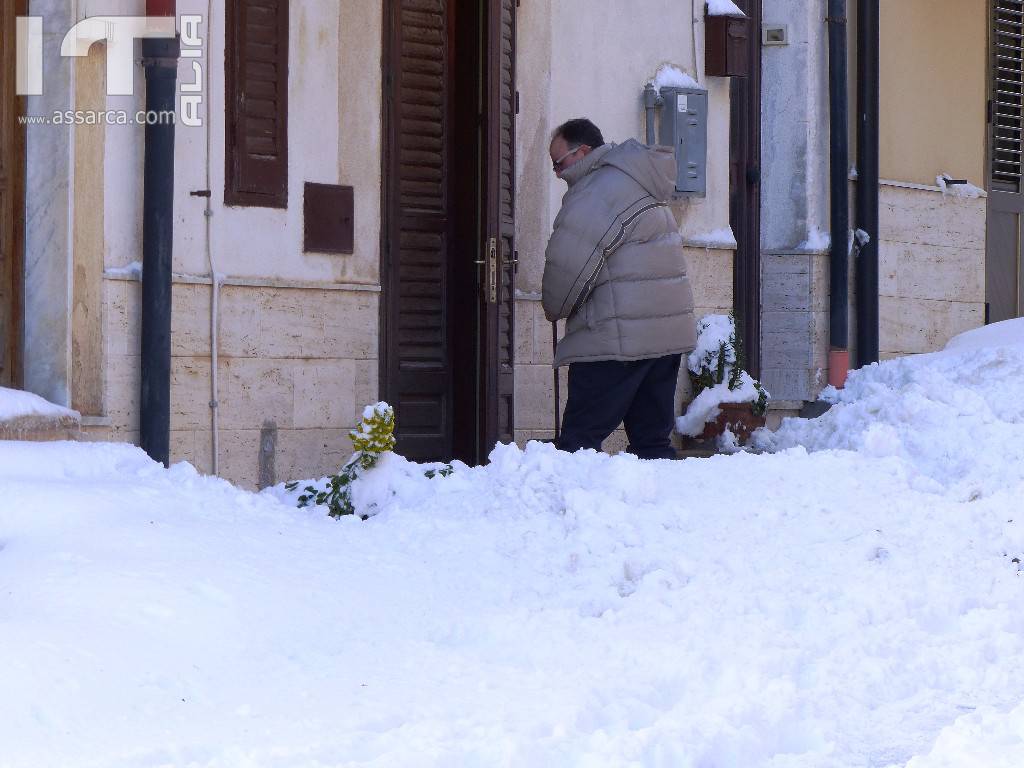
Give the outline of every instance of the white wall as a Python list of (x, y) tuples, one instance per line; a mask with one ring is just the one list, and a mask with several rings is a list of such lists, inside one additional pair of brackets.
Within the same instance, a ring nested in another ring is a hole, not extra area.
[[(320, 0), (292, 0), (290, 18), (289, 87), (289, 198), (287, 210), (224, 205), (225, 155), (224, 84), (225, 20), (223, 3), (213, 2), (213, 15), (203, 27), (204, 121), (209, 125), (209, 183), (207, 179), (207, 128), (177, 125), (176, 140), (174, 272), (197, 276), (210, 273), (205, 250), (205, 199), (189, 196), (192, 191), (210, 188), (213, 213), (212, 246), (218, 272), (231, 278), (314, 284), (379, 283), (380, 169), (380, 73), (381, 7), (375, 0), (354, 0), (342, 4)], [(111, 127), (107, 135), (107, 267), (119, 267), (141, 258), (143, 132), (135, 127)], [(305, 182), (352, 185), (355, 191), (355, 254), (343, 255), (303, 254), (303, 191)], [(207, 16), (208, 0), (178, 0), (178, 13)], [(192, 59), (180, 59), (179, 82), (194, 81)], [(142, 88), (129, 109), (142, 109)], [(123, 107), (112, 98), (110, 108)]]
[(791, 43), (785, 46), (765, 46), (762, 50), (762, 110), (761, 243), (764, 250), (797, 251), (812, 230), (829, 231), (829, 197), (828, 180), (829, 164), (827, 31), (821, 4), (797, 0), (764, 0), (763, 15), (766, 24), (788, 24)]

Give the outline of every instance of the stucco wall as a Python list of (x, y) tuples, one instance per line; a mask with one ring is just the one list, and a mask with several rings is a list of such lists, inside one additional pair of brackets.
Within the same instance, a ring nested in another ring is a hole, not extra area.
[(828, 304), (829, 163), (828, 72), (827, 31), (820, 5), (797, 0), (764, 0), (764, 22), (789, 26), (789, 45), (762, 47), (762, 116), (761, 239), (762, 255), (761, 378), (774, 400), (789, 401), (813, 399), (824, 383), (827, 370)]
[(819, 4), (798, 0), (764, 0), (763, 14), (765, 23), (788, 25), (789, 45), (762, 47), (762, 87), (761, 244), (763, 249), (781, 253), (814, 250), (807, 245), (813, 231), (827, 232), (829, 224), (829, 197), (828, 180), (829, 164), (827, 32)]
[(881, 125), (881, 178), (934, 185), (936, 176), (944, 172), (955, 178), (966, 178), (979, 187), (985, 185), (985, 109), (988, 92), (986, 69), (987, 57), (988, 0), (882, 0), (880, 7), (881, 38), (880, 89)]

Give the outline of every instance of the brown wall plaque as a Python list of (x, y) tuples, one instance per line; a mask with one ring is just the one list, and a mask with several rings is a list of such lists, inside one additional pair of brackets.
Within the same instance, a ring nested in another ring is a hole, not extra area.
[(304, 252), (350, 254), (354, 252), (354, 194), (353, 187), (312, 183), (307, 182), (305, 186), (304, 201)]
[(748, 50), (751, 27), (750, 19), (724, 16), (706, 16), (705, 37), (705, 74), (711, 76), (748, 76), (751, 71), (750, 55)]

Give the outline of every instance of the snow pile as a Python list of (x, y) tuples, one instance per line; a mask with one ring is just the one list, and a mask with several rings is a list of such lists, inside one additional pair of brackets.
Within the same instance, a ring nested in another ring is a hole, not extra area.
[(1020, 768), (1024, 763), (1024, 704), (1004, 715), (991, 707), (979, 707), (977, 711), (959, 718), (955, 724), (943, 730), (936, 742), (933, 750), (926, 756), (913, 758), (905, 768), (957, 768), (969, 766), (988, 768)]
[(745, 18), (745, 15), (739, 7), (731, 0), (707, 0), (707, 15), (712, 16), (727, 16)]
[(882, 362), (851, 372), (843, 391), (829, 387), (820, 396), (835, 405), (822, 416), (815, 420), (787, 419), (776, 433), (760, 431), (754, 435), (753, 445), (763, 450), (781, 450), (801, 445), (809, 450), (845, 449), (880, 457), (890, 456), (902, 459), (917, 488), (950, 494), (957, 499), (972, 500), (1000, 492), (1007, 483), (1024, 479), (1024, 318), (980, 328), (952, 340), (945, 351)]
[(719, 406), (724, 403), (756, 402), (761, 396), (762, 389), (746, 371), (740, 371), (735, 386), (730, 388), (731, 373), (737, 361), (733, 342), (735, 338), (735, 321), (730, 315), (706, 315), (698, 325), (697, 347), (688, 355), (687, 364), (689, 372), (695, 376), (701, 373), (703, 367), (715, 372), (724, 346), (726, 358), (723, 373), (723, 381), (700, 391), (688, 405), (684, 414), (676, 419), (676, 430), (681, 435), (695, 437), (701, 434), (706, 423), (717, 418), (721, 411)]
[(700, 86), (694, 78), (677, 67), (669, 64), (664, 64), (658, 70), (653, 80), (650, 82), (656, 90), (666, 87), (691, 88), (699, 88)]
[[(89, 443), (0, 443), (0, 738), (3, 768), (102, 766), (428, 768), (447, 766), (851, 768), (863, 766), (971, 768), (1019, 764), (1024, 695), (1024, 614), (1019, 610), (1024, 539), (1022, 456), (1022, 346), (979, 347), (1011, 330), (1003, 327), (962, 337), (946, 353), (875, 366), (856, 377), (859, 397), (837, 392), (837, 404), (805, 434), (813, 448), (673, 462), (583, 452), (567, 455), (546, 444), (496, 447), (488, 465), (425, 478), (423, 467), (390, 453), (358, 482), (358, 505), (376, 505), (374, 518), (330, 520), (322, 508), (299, 509), (281, 487), (252, 495), (180, 464), (166, 471), (134, 447)], [(969, 474), (981, 494), (950, 492)], [(939, 469), (965, 474), (943, 482)]]
[(1024, 345), (1024, 320), (1016, 319), (992, 324), (973, 329), (960, 334), (949, 341), (946, 346), (945, 350), (958, 352), (972, 350), (979, 350), (994, 347), (1011, 347)]
[(51, 418), (71, 417), (76, 420), (80, 418), (78, 412), (51, 403), (39, 396), (29, 392), (0, 387), (0, 421), (7, 421), (30, 416), (37, 416)]

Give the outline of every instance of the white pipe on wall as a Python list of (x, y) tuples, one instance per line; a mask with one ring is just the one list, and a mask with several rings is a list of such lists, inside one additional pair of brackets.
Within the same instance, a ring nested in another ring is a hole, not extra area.
[(210, 408), (211, 412), (211, 468), (213, 476), (219, 474), (219, 296), (223, 275), (217, 271), (211, 231), (213, 212), (212, 206), (211, 161), (212, 134), (210, 100), (212, 92), (211, 83), (212, 67), (208, 53), (213, 29), (213, 0), (208, 0), (206, 17), (205, 76), (204, 89), (206, 93), (205, 127), (206, 133), (205, 172), (206, 205), (204, 210), (205, 228), (205, 249), (210, 271), (211, 285), (210, 342), (211, 376)]

